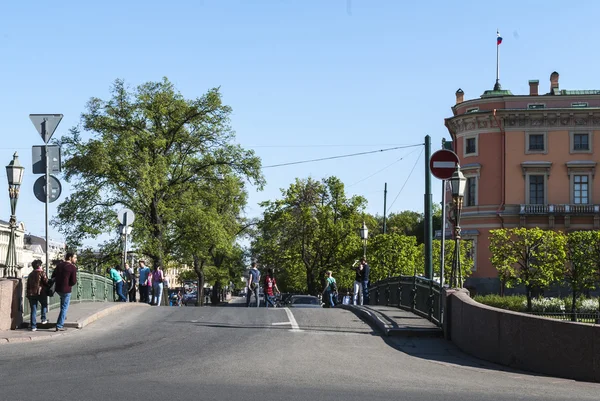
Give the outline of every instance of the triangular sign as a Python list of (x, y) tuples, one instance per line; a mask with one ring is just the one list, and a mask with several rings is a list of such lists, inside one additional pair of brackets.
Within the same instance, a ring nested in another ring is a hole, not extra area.
[(44, 141), (47, 144), (51, 138), (56, 129), (63, 117), (63, 114), (30, 114), (29, 117)]

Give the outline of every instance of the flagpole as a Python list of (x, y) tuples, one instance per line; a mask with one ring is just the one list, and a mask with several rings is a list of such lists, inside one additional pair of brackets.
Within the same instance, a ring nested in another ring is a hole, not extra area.
[[(496, 45), (497, 50), (496, 77), (496, 84), (495, 82), (494, 90), (500, 90), (501, 88), (499, 81), (499, 43), (497, 38), (497, 47)], [(500, 38), (499, 31), (498, 29), (497, 32), (497, 37)]]

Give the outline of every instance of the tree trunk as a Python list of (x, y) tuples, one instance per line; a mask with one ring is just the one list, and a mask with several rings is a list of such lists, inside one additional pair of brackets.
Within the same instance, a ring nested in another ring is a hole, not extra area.
[(308, 293), (311, 295), (317, 295), (318, 291), (316, 289), (316, 285), (314, 271), (313, 269), (308, 269), (307, 267), (307, 285)]
[(532, 311), (532, 288), (529, 286), (526, 287), (527, 305), (527, 311), (530, 312)]
[(155, 195), (150, 207), (150, 217), (151, 223), (153, 227), (152, 234), (154, 240), (154, 244), (157, 248), (153, 250), (153, 255), (151, 256), (154, 264), (154, 267), (158, 266), (165, 267), (162, 265), (164, 253), (163, 244), (162, 219), (159, 213), (158, 208), (158, 197)]
[(577, 293), (574, 289), (572, 292), (572, 298), (571, 317), (571, 321), (574, 321), (578, 320), (576, 318), (575, 312), (576, 314), (576, 305)]
[(204, 306), (204, 280), (203, 263), (201, 264), (198, 256), (194, 254), (193, 260), (193, 264), (194, 270), (198, 277), (198, 281), (197, 300), (195, 306)]

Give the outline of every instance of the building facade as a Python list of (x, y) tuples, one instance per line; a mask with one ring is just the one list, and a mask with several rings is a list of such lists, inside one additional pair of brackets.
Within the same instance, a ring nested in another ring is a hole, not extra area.
[(489, 231), (498, 228), (537, 227), (562, 231), (600, 229), (600, 181), (595, 175), (597, 163), (596, 159), (600, 153), (600, 128), (600, 90), (563, 90), (559, 88), (559, 73), (552, 72), (549, 93), (539, 95), (539, 80), (529, 81), (530, 92), (526, 95), (513, 95), (510, 91), (501, 89), (486, 91), (478, 99), (464, 100), (463, 90), (456, 91), (456, 103), (452, 108), (453, 116), (445, 120), (445, 124), (453, 140), (453, 148), (459, 157), (461, 169), (468, 181), (460, 223), (465, 241), (472, 241), (474, 265), (472, 276), (465, 285), (480, 293), (493, 293), (501, 290), (497, 272), (490, 262)]

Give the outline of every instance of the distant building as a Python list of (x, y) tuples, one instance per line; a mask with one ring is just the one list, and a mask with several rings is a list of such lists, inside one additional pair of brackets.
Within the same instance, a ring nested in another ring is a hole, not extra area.
[(539, 80), (529, 80), (529, 95), (513, 95), (509, 90), (487, 90), (479, 98), (464, 100), (464, 92), (459, 89), (456, 93), (456, 103), (452, 108), (453, 116), (445, 120), (445, 124), (453, 140), (453, 147), (460, 160), (461, 169), (468, 180), (460, 224), (464, 240), (472, 242), (474, 265), (472, 277), (465, 284), (480, 293), (499, 292), (498, 272), (490, 263), (489, 231), (497, 228), (536, 227), (565, 231), (600, 229), (600, 184), (596, 184), (597, 159), (600, 154), (600, 90), (565, 90), (559, 88), (559, 73), (553, 72), (550, 77), (549, 93), (539, 95)]

